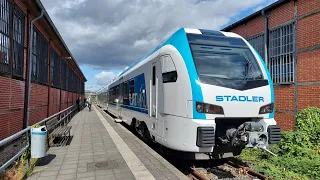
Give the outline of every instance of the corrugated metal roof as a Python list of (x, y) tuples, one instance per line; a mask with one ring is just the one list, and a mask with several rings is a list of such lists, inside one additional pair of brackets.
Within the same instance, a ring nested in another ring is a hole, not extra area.
[(252, 19), (262, 14), (263, 10), (264, 12), (269, 11), (274, 8), (281, 5), (282, 4), (291, 0), (279, 0), (262, 9), (242, 19), (222, 29), (221, 31), (228, 31), (233, 28), (237, 27), (238, 25), (243, 24), (243, 23)]

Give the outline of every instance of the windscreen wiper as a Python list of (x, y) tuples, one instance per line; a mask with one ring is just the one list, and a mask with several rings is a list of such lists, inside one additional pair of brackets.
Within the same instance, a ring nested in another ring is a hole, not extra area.
[(246, 65), (245, 66), (247, 67), (247, 71), (243, 80), (247, 80), (249, 77), (249, 71), (252, 78), (253, 78), (252, 68), (252, 64), (251, 63), (247, 57), (244, 53), (242, 53), (246, 61)]

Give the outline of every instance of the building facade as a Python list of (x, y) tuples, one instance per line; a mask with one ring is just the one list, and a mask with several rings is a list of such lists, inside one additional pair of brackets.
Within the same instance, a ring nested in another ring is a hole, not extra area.
[(265, 8), (221, 30), (234, 32), (246, 38), (261, 56), (264, 60), (268, 68), (274, 84), (275, 102), (275, 118), (283, 130), (289, 130), (294, 129), (296, 113), (307, 107), (320, 107), (320, 0), (280, 0)]
[[(40, 1), (34, 0), (1, 0), (0, 3), (0, 94), (1, 101), (0, 106), (0, 140), (5, 138), (21, 130), (26, 127), (27, 103), (28, 98), (27, 94), (29, 85), (28, 82), (28, 74), (31, 70), (30, 109), (30, 120), (29, 124), (31, 125), (76, 103), (76, 98), (80, 97), (84, 98), (84, 85), (86, 79), (65, 43), (45, 10), (43, 16), (34, 23), (32, 33), (30, 26), (32, 20), (40, 15), (44, 8)], [(33, 42), (30, 48), (30, 41), (31, 37)], [(29, 69), (29, 63), (31, 63), (31, 69)]]

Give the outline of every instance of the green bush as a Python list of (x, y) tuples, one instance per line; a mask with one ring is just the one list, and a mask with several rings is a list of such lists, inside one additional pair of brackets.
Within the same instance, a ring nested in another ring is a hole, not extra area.
[(249, 163), (253, 169), (275, 179), (320, 179), (320, 108), (308, 108), (298, 113), (297, 117), (295, 130), (281, 133), (281, 143), (270, 148), (271, 151), (278, 155), (275, 157), (263, 151), (254, 149), (245, 149), (238, 158)]
[(298, 131), (306, 133), (311, 143), (315, 145), (320, 145), (320, 108), (310, 107), (298, 113), (296, 123), (296, 131)]

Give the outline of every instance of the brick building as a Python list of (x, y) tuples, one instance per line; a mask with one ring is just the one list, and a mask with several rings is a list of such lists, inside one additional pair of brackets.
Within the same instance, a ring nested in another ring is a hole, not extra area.
[[(43, 15), (39, 20), (35, 21), (32, 32), (30, 32), (30, 25), (32, 20), (40, 15), (44, 8), (40, 1), (34, 0), (1, 0), (0, 3), (0, 92), (0, 140), (13, 134), (24, 128), (26, 124), (28, 83), (29, 63), (33, 64), (31, 69), (30, 124), (31, 125), (74, 104), (79, 96), (84, 97), (84, 85), (86, 79), (65, 43), (45, 10)], [(32, 46), (33, 47), (29, 47), (31, 36), (33, 40)], [(32, 52), (30, 57), (30, 53), (32, 48)]]
[(316, 107), (320, 107), (320, 0), (280, 0), (265, 8), (221, 30), (234, 32), (246, 38), (255, 48), (264, 60), (268, 68), (274, 84), (275, 102), (275, 118), (283, 130), (293, 129), (295, 122), (295, 115), (301, 110), (309, 106)]

